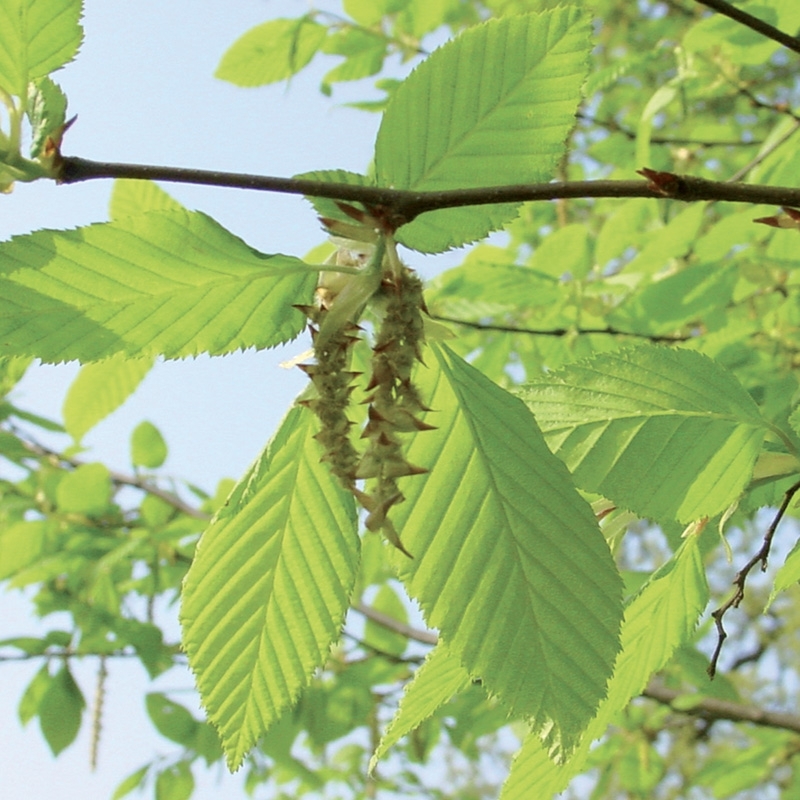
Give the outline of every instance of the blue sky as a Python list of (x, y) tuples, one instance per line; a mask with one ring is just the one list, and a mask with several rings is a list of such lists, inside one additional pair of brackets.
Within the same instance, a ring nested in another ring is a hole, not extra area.
[[(85, 0), (86, 39), (77, 60), (56, 75), (78, 117), (64, 144), (64, 153), (97, 159), (211, 168), (287, 176), (317, 168), (366, 169), (380, 117), (342, 107), (348, 99), (364, 99), (370, 83), (336, 89), (332, 100), (318, 93), (319, 79), (335, 60), (314, 67), (285, 85), (243, 90), (217, 80), (212, 76), (221, 54), (243, 32), (266, 19), (303, 14), (309, 5), (299, 0)], [(163, 431), (171, 451), (164, 471), (212, 490), (222, 476), (238, 477), (260, 450), (305, 380), (300, 372), (280, 369), (277, 363), (308, 346), (301, 340), (281, 350), (236, 354), (219, 359), (204, 358), (158, 364), (129, 403), (85, 437), (90, 457), (126, 471), (129, 435), (138, 422), (147, 418)], [(174, 754), (176, 746), (159, 737), (145, 717), (142, 699), (147, 683), (142, 669), (135, 664), (111, 663), (98, 772), (89, 773), (88, 725), (71, 748), (54, 760), (34, 722), (22, 730), (15, 712), (21, 693), (40, 663), (2, 663), (0, 791), (4, 800), (57, 797), (63, 800), (109, 797), (118, 782), (156, 754)], [(325, 239), (309, 206), (299, 198), (202, 187), (165, 186), (185, 205), (203, 210), (259, 250), (302, 255)], [(111, 182), (97, 181), (60, 188), (48, 183), (17, 186), (11, 196), (0, 196), (0, 239), (43, 227), (66, 228), (106, 219)], [(59, 419), (64, 394), (78, 366), (34, 367), (13, 396), (25, 408)], [(36, 632), (27, 604), (16, 594), (0, 594), (0, 638)], [(204, 776), (195, 798), (242, 796), (239, 780), (217, 772)], [(173, 671), (159, 681), (158, 689), (190, 692), (191, 677)], [(93, 692), (94, 664), (76, 671), (87, 698)], [(340, 11), (339, 2), (315, 4)]]

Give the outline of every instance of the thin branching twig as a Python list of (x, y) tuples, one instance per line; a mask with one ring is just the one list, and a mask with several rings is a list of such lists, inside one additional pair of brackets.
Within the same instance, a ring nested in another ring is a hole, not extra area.
[(737, 573), (733, 581), (734, 591), (729, 599), (712, 613), (717, 632), (717, 642), (707, 670), (709, 677), (713, 679), (716, 673), (719, 659), (724, 642), (727, 637), (723, 622), (725, 614), (732, 608), (738, 607), (744, 598), (746, 582), (749, 574), (756, 565), (760, 563), (762, 572), (766, 571), (771, 547), (775, 532), (796, 493), (800, 490), (800, 480), (786, 490), (781, 504), (772, 522), (765, 533), (760, 549)]

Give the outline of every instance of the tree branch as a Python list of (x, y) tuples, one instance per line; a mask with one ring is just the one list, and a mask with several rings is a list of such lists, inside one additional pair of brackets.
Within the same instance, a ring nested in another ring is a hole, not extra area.
[[(380, 210), (387, 223), (395, 229), (426, 212), (457, 207), (577, 198), (669, 198), (685, 202), (702, 201), (721, 201), (782, 206), (800, 206), (800, 188), (767, 186), (711, 181), (696, 177), (644, 170), (647, 181), (629, 180), (564, 181), (548, 183), (495, 186), (426, 192), (237, 173), (146, 165), (99, 162), (73, 157), (63, 157), (58, 176), (59, 183), (70, 184), (92, 179), (111, 178), (144, 179), (295, 194), (361, 203)], [(654, 181), (652, 175), (669, 176), (670, 180)]]
[(716, 646), (707, 669), (708, 676), (713, 679), (716, 673), (718, 661), (725, 640), (727, 636), (723, 623), (724, 616), (730, 608), (738, 607), (744, 598), (746, 581), (750, 572), (756, 564), (760, 563), (762, 572), (766, 571), (772, 541), (777, 528), (794, 496), (800, 489), (800, 481), (798, 481), (787, 489), (781, 504), (772, 522), (767, 529), (761, 546), (757, 553), (748, 561), (736, 575), (733, 581), (735, 589), (729, 600), (712, 612), (712, 617), (715, 622), (718, 637)]
[[(674, 707), (675, 702), (688, 694), (670, 689), (653, 681), (642, 691), (642, 696), (669, 706), (677, 713), (700, 717), (707, 720), (725, 720), (735, 722), (746, 722), (762, 726), (781, 729), (800, 733), (800, 716), (779, 712), (768, 711), (762, 708), (709, 697), (699, 697), (696, 703), (688, 707), (684, 704)], [(392, 631), (422, 643), (435, 645), (438, 641), (438, 635), (429, 631), (416, 629), (366, 605), (357, 602), (353, 607), (361, 614)]]
[(773, 26), (733, 5), (725, 0), (696, 0), (700, 3), (715, 11), (728, 17), (797, 53), (800, 53), (800, 40), (781, 31)]
[(674, 705), (675, 701), (689, 695), (665, 687), (654, 682), (650, 682), (641, 695), (673, 708), (677, 713), (697, 716), (710, 721), (723, 720), (738, 722), (747, 722), (757, 725), (800, 733), (800, 716), (786, 713), (769, 711), (762, 708), (709, 697), (699, 697), (696, 703), (690, 706), (682, 702), (677, 709)]
[(584, 335), (589, 334), (601, 334), (619, 336), (626, 336), (646, 339), (653, 342), (678, 342), (691, 340), (692, 336), (686, 335), (659, 335), (621, 330), (610, 326), (603, 328), (568, 328), (536, 329), (487, 323), (487, 324), (448, 317), (436, 314), (429, 314), (430, 318), (434, 320), (455, 324), (483, 331), (493, 331), (545, 336), (562, 337), (572, 333)]

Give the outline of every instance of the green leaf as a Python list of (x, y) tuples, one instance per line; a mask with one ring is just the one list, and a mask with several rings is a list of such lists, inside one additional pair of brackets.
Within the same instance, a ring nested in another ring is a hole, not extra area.
[(565, 789), (572, 778), (584, 770), (592, 742), (603, 735), (616, 714), (643, 690), (651, 676), (666, 665), (675, 651), (693, 635), (698, 620), (708, 602), (709, 594), (697, 535), (689, 535), (671, 560), (654, 573), (646, 584), (627, 606), (621, 632), (621, 647), (608, 688), (607, 696), (588, 728), (579, 749), (566, 765), (560, 766), (553, 763), (536, 735), (529, 735), (513, 763), (511, 772), (501, 795), (501, 800), (527, 800), (531, 797), (553, 797)]
[(316, 427), (314, 416), (297, 406), (290, 411), (268, 447), (237, 487), (201, 540), (184, 585), (181, 613), (184, 645), (210, 719), (220, 733), (229, 766), (236, 769), (255, 742), (293, 704), (317, 667), (322, 665), (340, 630), (356, 575), (359, 544), (353, 500), (332, 477), (324, 464), (320, 463), (321, 450), (313, 437)]
[(350, 17), (361, 25), (368, 27), (372, 26), (381, 21), (384, 16), (399, 11), (409, 4), (409, 0), (344, 0), (343, 5), (345, 11)]
[(397, 554), (395, 563), (410, 595), (419, 600), (429, 626), (436, 627), (473, 678), (478, 678), (515, 713), (528, 718), (556, 751), (569, 752), (598, 706), (618, 648), (621, 580), (589, 505), (578, 495), (564, 466), (551, 455), (530, 412), (521, 403), (446, 348), (433, 345), (427, 358), (430, 366), (416, 372), (423, 401), (433, 409), (425, 418), (439, 429), (415, 434), (408, 448), (408, 461), (431, 471), (403, 482), (404, 503), (396, 509), (394, 521), (413, 560)]
[(64, 512), (91, 515), (99, 515), (108, 509), (111, 496), (111, 481), (108, 469), (101, 463), (82, 464), (72, 472), (65, 474), (59, 482), (56, 492), (56, 499), (60, 510)]
[(112, 796), (112, 800), (120, 800), (142, 784), (147, 774), (149, 767), (146, 765), (128, 776), (118, 785)]
[(304, 68), (318, 51), (326, 37), (327, 28), (306, 17), (295, 19), (275, 19), (252, 28), (242, 36), (225, 52), (214, 76), (242, 87), (259, 86), (287, 79)]
[[(321, 170), (298, 174), (293, 178), (332, 183), (339, 183), (357, 186), (374, 186), (374, 181), (367, 176), (349, 171), (336, 169), (338, 170)], [(305, 197), (311, 202), (319, 216), (339, 220), (353, 225), (353, 219), (343, 212), (334, 200), (320, 197)]]
[(82, 2), (78, 0), (0, 0), (0, 88), (20, 98), (26, 97), (29, 82), (41, 78), (58, 69), (73, 59), (82, 40), (82, 29), (80, 25)]
[(202, 353), (221, 354), (248, 347), (271, 347), (295, 337), (305, 324), (305, 316), (290, 305), (309, 301), (318, 276), (296, 257), (260, 254), (200, 212), (154, 211), (114, 222), (94, 225), (72, 231), (41, 231), (0, 244), (0, 353), (8, 355), (34, 355), (49, 363), (78, 358), (83, 361), (101, 360), (119, 352), (132, 356), (163, 355), (176, 358)]
[(65, 428), (75, 441), (79, 442), (85, 434), (124, 403), (132, 394), (153, 366), (153, 359), (132, 359), (118, 354), (107, 359), (83, 366), (67, 392), (62, 409)]
[(664, 521), (674, 519), (683, 523), (722, 512), (734, 502), (748, 483), (768, 427), (750, 396), (728, 371), (702, 354), (687, 350), (650, 346), (604, 354), (571, 365), (542, 381), (526, 386), (521, 395), (536, 417), (553, 452), (565, 462), (579, 487), (599, 494), (640, 516)]
[(54, 535), (53, 526), (49, 520), (31, 520), (17, 522), (13, 524), (0, 527), (0, 580), (5, 580), (12, 577), (18, 572), (33, 564), (40, 559), (45, 552)]
[(713, 264), (696, 264), (648, 285), (612, 313), (608, 318), (612, 325), (625, 330), (652, 331), (658, 333), (667, 333), (688, 323), (697, 322), (712, 314), (720, 314), (731, 298), (738, 276), (737, 265)]
[(766, 608), (770, 607), (779, 593), (786, 590), (795, 584), (800, 580), (800, 543), (798, 541), (787, 556), (784, 563), (778, 571), (775, 577), (773, 587)]
[(156, 426), (146, 420), (136, 426), (131, 437), (131, 461), (134, 466), (152, 469), (162, 466), (167, 456), (167, 445), (162, 435)]
[(151, 211), (171, 211), (188, 210), (153, 181), (145, 180), (119, 179), (114, 182), (109, 208), (111, 218), (115, 220), (121, 219), (127, 216), (133, 216)]
[(406, 687), (398, 709), (385, 731), (370, 762), (369, 771), (373, 771), (378, 762), (394, 744), (414, 730), (456, 694), (470, 685), (471, 681), (468, 673), (442, 640), (436, 646), (428, 655), (424, 663), (416, 672), (412, 681)]
[(157, 775), (155, 786), (155, 800), (189, 800), (194, 790), (195, 784), (190, 765), (185, 761), (181, 761), (168, 767)]
[(79, 731), (85, 702), (83, 696), (66, 664), (52, 678), (39, 706), (39, 716), (41, 731), (53, 754), (57, 755), (74, 741)]
[[(368, 645), (381, 651), (398, 657), (402, 655), (408, 646), (408, 638), (381, 625), (367, 617), (365, 625), (365, 640)], [(392, 587), (387, 584), (383, 584), (370, 604), (374, 609), (383, 613), (404, 624), (408, 624), (408, 616), (406, 607)]]
[(185, 707), (171, 700), (162, 693), (147, 693), (145, 700), (147, 712), (153, 724), (162, 736), (188, 748), (192, 746), (197, 734), (200, 724)]
[(34, 717), (38, 715), (42, 701), (50, 685), (52, 680), (47, 664), (44, 664), (37, 672), (24, 691), (19, 703), (18, 710), (18, 714), (21, 724), (24, 726)]
[(37, 157), (41, 155), (47, 138), (55, 133), (65, 123), (67, 104), (67, 99), (60, 87), (47, 76), (37, 81), (29, 83), (27, 114), (30, 122), (32, 139), (30, 148), (32, 157)]
[[(377, 182), (381, 185), (423, 191), (547, 181), (552, 178), (574, 120), (590, 49), (590, 18), (574, 7), (490, 21), (472, 28), (438, 50), (422, 63), (396, 91), (383, 117), (375, 148)], [(441, 210), (428, 213), (398, 230), (398, 241), (422, 252), (438, 252), (478, 239), (517, 216), (516, 204)]]

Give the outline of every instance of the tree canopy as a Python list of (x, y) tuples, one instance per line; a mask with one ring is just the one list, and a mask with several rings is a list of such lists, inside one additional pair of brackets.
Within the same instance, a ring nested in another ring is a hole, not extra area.
[[(156, 731), (175, 745), (171, 759), (156, 758), (120, 781), (115, 800), (140, 789), (160, 800), (187, 800), (203, 765), (242, 769), (253, 797), (609, 798), (794, 798), (800, 795), (797, 610), (800, 567), (795, 501), (800, 485), (800, 284), (798, 168), (800, 13), (796, 0), (583, 0), (343, 0), (340, 14), (309, 8), (296, 18), (268, 19), (231, 44), (215, 74), (236, 92), (290, 79), (318, 58), (340, 57), (319, 88), (334, 101), (341, 82), (364, 81), (363, 112), (381, 114), (379, 133), (359, 175), (336, 167), (280, 177), (99, 161), (70, 155), (67, 99), (53, 77), (80, 54), (81, 0), (0, 0), (0, 189), (25, 181), (79, 182), (114, 177), (109, 219), (73, 230), (36, 230), (0, 244), (0, 579), (9, 590), (25, 590), (49, 632), (0, 640), (0, 660), (30, 660), (32, 678), (18, 705), (23, 724), (35, 720), (56, 756), (88, 725), (99, 738), (104, 681), (116, 658), (136, 658), (151, 678), (190, 668), (207, 717), (198, 719), (179, 698), (154, 690), (141, 699)], [(246, 475), (213, 489), (173, 483), (159, 473), (168, 449), (161, 431), (145, 421), (132, 433), (130, 474), (113, 470), (80, 450), (84, 435), (134, 393), (155, 360), (276, 347), (310, 329), (314, 350), (297, 361), (309, 382)], [(183, 207), (163, 186), (171, 181), (306, 195), (320, 221), (320, 246), (307, 255), (259, 252), (203, 212)], [(56, 422), (20, 407), (13, 390), (33, 360), (83, 363)], [(462, 262), (425, 282), (402, 259), (460, 248)], [(77, 660), (98, 664), (93, 709), (73, 674)], [(179, 608), (180, 637), (164, 608)], [(415, 68), (400, 81), (397, 59)]]

